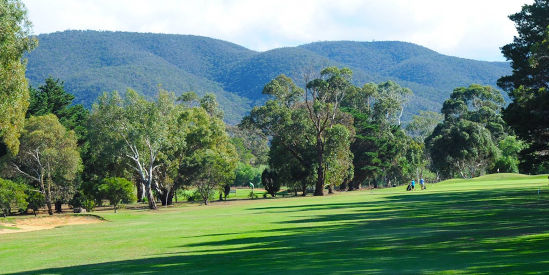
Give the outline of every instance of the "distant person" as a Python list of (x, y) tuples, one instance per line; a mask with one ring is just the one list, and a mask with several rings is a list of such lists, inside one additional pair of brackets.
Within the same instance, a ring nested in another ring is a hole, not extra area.
[(411, 189), (414, 190), (415, 188), (415, 180), (412, 180), (411, 183)]
[(420, 180), (421, 189), (423, 190), (426, 189), (425, 185), (424, 180), (422, 177)]

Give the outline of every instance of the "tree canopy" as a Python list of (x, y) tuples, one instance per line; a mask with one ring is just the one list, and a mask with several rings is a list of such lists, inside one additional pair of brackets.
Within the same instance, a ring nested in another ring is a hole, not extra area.
[(19, 0), (4, 0), (0, 2), (0, 84), (0, 126), (0, 157), (8, 153), (16, 155), (18, 151), (20, 131), (23, 129), (25, 114), (27, 110), (29, 97), (27, 80), (25, 77), (25, 71), (26, 67), (23, 57), (25, 53), (33, 49), (36, 45), (36, 40), (30, 37), (31, 29), (31, 24), (27, 17), (27, 12), (23, 3)]

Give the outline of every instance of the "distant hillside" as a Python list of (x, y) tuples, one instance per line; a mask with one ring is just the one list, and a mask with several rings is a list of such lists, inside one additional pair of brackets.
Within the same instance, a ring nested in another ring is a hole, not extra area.
[(118, 32), (78, 31), (66, 31), (38, 36), (40, 46), (28, 55), (27, 76), (33, 86), (37, 86), (50, 76), (64, 80), (66, 89), (76, 96), (76, 102), (91, 106), (97, 96), (106, 91), (124, 91), (130, 87), (152, 97), (160, 86), (177, 94), (191, 90), (201, 94), (208, 92), (215, 93), (226, 114), (226, 121), (236, 123), (255, 104), (259, 104), (265, 99), (261, 92), (265, 83), (282, 73), (294, 78), (299, 84), (303, 84), (302, 74), (306, 70), (313, 69), (317, 71), (328, 65), (345, 66), (353, 70), (355, 83), (361, 85), (367, 82), (393, 80), (413, 90), (415, 95), (407, 110), (408, 115), (423, 109), (438, 110), (453, 88), (474, 83), (494, 85), (499, 77), (510, 72), (509, 64), (502, 62), (485, 62), (446, 56), (414, 44), (402, 42), (319, 42), (295, 47), (281, 48), (263, 52), (256, 52), (232, 43), (200, 36)]

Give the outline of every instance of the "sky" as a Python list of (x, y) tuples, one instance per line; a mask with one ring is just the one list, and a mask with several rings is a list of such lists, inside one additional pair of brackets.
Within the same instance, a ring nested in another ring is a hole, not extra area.
[(229, 41), (257, 51), (263, 51), (280, 47), (289, 47), (319, 41), (347, 40), (358, 41), (376, 41), (395, 40), (415, 43), (447, 55), (487, 61), (504, 61), (499, 48), (512, 41), (516, 31), (513, 22), (508, 19), (508, 15), (518, 12), (523, 4), (531, 4), (533, 0), (328, 0), (210, 0), (24, 0), (35, 34), (40, 34), (66, 30), (98, 30), (144, 32), (200, 35)]

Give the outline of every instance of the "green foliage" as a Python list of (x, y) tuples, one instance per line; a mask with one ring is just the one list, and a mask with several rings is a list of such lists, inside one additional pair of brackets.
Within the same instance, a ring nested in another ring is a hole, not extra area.
[(411, 91), (393, 82), (384, 82), (379, 84), (369, 83), (348, 93), (342, 104), (343, 110), (353, 116), (353, 127), (356, 134), (350, 148), (353, 155), (354, 175), (349, 181), (349, 190), (357, 189), (363, 184), (376, 187), (381, 183), (389, 184), (392, 180), (394, 185), (408, 180), (404, 179), (410, 176), (411, 170), (419, 167), (418, 160), (411, 158), (417, 154), (410, 153), (415, 149), (409, 146), (411, 142), (400, 126), (400, 118), (403, 112)]
[(87, 133), (86, 124), (88, 119), (89, 111), (80, 104), (75, 105), (71, 105), (74, 99), (74, 95), (67, 93), (64, 88), (64, 83), (58, 79), (54, 79), (48, 76), (43, 84), (36, 89), (30, 88), (30, 104), (27, 113), (27, 117), (34, 116), (40, 116), (48, 114), (53, 114), (57, 116), (61, 124), (67, 128), (67, 129), (75, 131), (80, 144), (81, 146)]
[(12, 210), (26, 209), (27, 203), (26, 199), (27, 195), (25, 192), (26, 188), (23, 184), (14, 182), (0, 178), (0, 209), (4, 217), (10, 214)]
[(105, 178), (99, 188), (100, 191), (106, 199), (108, 199), (110, 203), (114, 208), (114, 212), (116, 213), (120, 203), (129, 203), (134, 202), (136, 198), (135, 191), (135, 186), (132, 182), (122, 178), (111, 177), (113, 178)]
[(441, 113), (434, 112), (428, 111), (420, 111), (419, 115), (413, 115), (412, 119), (408, 125), (406, 125), (406, 131), (408, 135), (419, 141), (423, 142), (433, 131), (436, 126), (443, 121), (444, 117)]
[(441, 177), (448, 178), (459, 174), (463, 177), (472, 177), (481, 175), (494, 164), (498, 153), (497, 144), (508, 132), (507, 126), (501, 116), (500, 111), (504, 102), (500, 92), (490, 87), (473, 84), (466, 88), (462, 87), (455, 89), (449, 99), (445, 101), (441, 111), (444, 115), (444, 121), (437, 126), (429, 137), (425, 141), (431, 156), (434, 169), (441, 173)]
[(26, 200), (28, 204), (27, 205), (26, 209), (30, 209), (33, 210), (35, 217), (38, 210), (46, 205), (46, 200), (44, 194), (36, 190), (30, 189), (26, 189), (25, 192), (27, 196)]
[(24, 53), (33, 49), (36, 45), (36, 39), (30, 38), (31, 28), (31, 24), (27, 17), (27, 12), (23, 3), (19, 0), (5, 0), (0, 2), (0, 102), (0, 157), (7, 154), (16, 155), (18, 151), (19, 143), (18, 139), (23, 128), (26, 111), (29, 103), (28, 84), (25, 75), (26, 63), (23, 59)]
[(250, 182), (254, 184), (254, 186), (258, 186), (261, 181), (261, 175), (265, 167), (254, 167), (248, 164), (243, 163), (239, 162), (235, 171), (235, 179), (233, 184), (237, 186), (248, 186)]
[(433, 133), (426, 141), (429, 147), (434, 169), (440, 172), (443, 178), (449, 178), (453, 177), (457, 174), (464, 178), (469, 178), (485, 173), (485, 170), (491, 166), (497, 155), (497, 148), (493, 141), (492, 134), (482, 124), (466, 120), (460, 120), (455, 123), (443, 123), (436, 127)]
[(514, 136), (508, 136), (503, 139), (499, 141), (498, 147), (500, 154), (494, 165), (493, 172), (510, 173), (519, 173), (519, 161), (518, 157), (520, 152), (526, 147), (523, 141), (519, 140)]
[(549, 2), (545, 0), (537, 0), (532, 3), (523, 6), (521, 11), (508, 17), (516, 24), (518, 35), (514, 37), (513, 42), (502, 47), (502, 54), (511, 61), (512, 73), (499, 79), (498, 85), (509, 92), (512, 101), (504, 111), (504, 119), (513, 129), (519, 138), (527, 142), (529, 146), (520, 153), (520, 165), (521, 171), (532, 173), (549, 173), (549, 112), (547, 107), (549, 102)]
[(257, 130), (253, 129), (248, 129), (241, 127), (231, 126), (227, 125), (227, 131), (231, 138), (231, 143), (234, 145), (239, 157), (240, 162), (255, 166), (267, 164), (269, 147), (267, 137)]
[(94, 209), (96, 205), (95, 201), (91, 199), (87, 198), (85, 198), (82, 203), (82, 207), (88, 212), (92, 212)]
[(261, 182), (268, 194), (269, 194), (273, 197), (276, 197), (276, 193), (280, 191), (281, 185), (281, 183), (278, 176), (277, 176), (275, 171), (268, 169), (266, 169), (262, 172), (261, 177)]
[(52, 214), (51, 205), (52, 201), (67, 201), (71, 198), (75, 191), (75, 180), (82, 167), (82, 163), (78, 149), (76, 137), (74, 131), (68, 130), (60, 123), (56, 116), (51, 114), (41, 116), (31, 117), (27, 120), (20, 139), (21, 142), (19, 154), (10, 160), (14, 171), (25, 177), (45, 195), (49, 213)]

